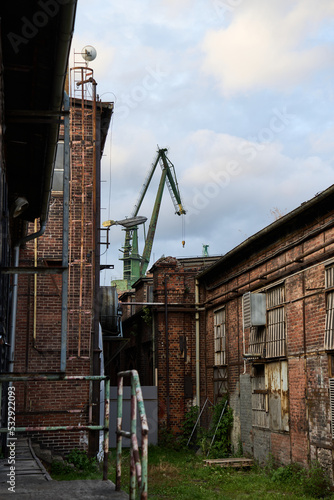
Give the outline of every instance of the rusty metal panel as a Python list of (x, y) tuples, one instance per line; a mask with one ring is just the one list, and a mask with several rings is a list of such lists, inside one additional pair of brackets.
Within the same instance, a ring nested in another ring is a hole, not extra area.
[(289, 416), (288, 393), (288, 372), (287, 361), (271, 363), (266, 365), (266, 388), (268, 392), (269, 404), (269, 421), (270, 429), (274, 431), (289, 431)]

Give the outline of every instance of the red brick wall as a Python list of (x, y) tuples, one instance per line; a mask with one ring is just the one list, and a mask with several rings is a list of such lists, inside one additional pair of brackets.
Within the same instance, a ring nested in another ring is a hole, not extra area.
[[(72, 107), (71, 164), (70, 239), (69, 274), (67, 360), (66, 375), (90, 375), (93, 305), (94, 247), (93, 238), (93, 160), (91, 110), (85, 117), (84, 143), (82, 143), (82, 135), (81, 112), (77, 110), (74, 121)], [(60, 372), (61, 334), (61, 301), (62, 279), (60, 275), (38, 275), (36, 290), (33, 275), (19, 277), (18, 307), (15, 358), (15, 371), (26, 373)], [(89, 383), (85, 381), (42, 381), (17, 384), (17, 426), (57, 426), (87, 425), (89, 421)], [(49, 218), (45, 234), (37, 240), (29, 242), (20, 254), (20, 265), (34, 265), (34, 249), (37, 242), (37, 257), (39, 266), (61, 265), (62, 257), (62, 231), (63, 199), (61, 194), (51, 196)], [(60, 452), (69, 452), (73, 447), (88, 449), (88, 431), (66, 432), (57, 431), (52, 433), (42, 432), (33, 434), (42, 444), (50, 446)], [(34, 299), (37, 305), (36, 326), (34, 333)], [(30, 223), (28, 233), (34, 233), (34, 225)]]

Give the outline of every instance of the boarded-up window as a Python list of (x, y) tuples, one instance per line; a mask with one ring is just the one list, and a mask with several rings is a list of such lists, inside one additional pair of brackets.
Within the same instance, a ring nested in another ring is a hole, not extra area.
[[(334, 349), (334, 291), (328, 291), (326, 298), (326, 320), (325, 329), (324, 348), (328, 350)], [(334, 287), (334, 266), (331, 266), (325, 269), (325, 277), (326, 289), (330, 289)]]
[(214, 362), (215, 366), (220, 366), (226, 364), (226, 340), (225, 317), (225, 308), (222, 308), (214, 313), (214, 333), (215, 353), (215, 357)]
[(267, 320), (266, 343), (266, 358), (285, 356), (286, 352), (285, 323), (284, 306), (283, 306), (285, 298), (284, 293), (284, 284), (267, 291)]
[(263, 364), (253, 365), (252, 388), (252, 424), (257, 427), (269, 428), (268, 407), (268, 397), (265, 380), (265, 367)]

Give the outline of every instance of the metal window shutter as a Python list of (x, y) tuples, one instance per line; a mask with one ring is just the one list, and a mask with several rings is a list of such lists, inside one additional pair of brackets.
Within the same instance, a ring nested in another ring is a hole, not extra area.
[(334, 440), (334, 378), (330, 378), (329, 380), (329, 384), (330, 402), (331, 422), (331, 427), (332, 437)]

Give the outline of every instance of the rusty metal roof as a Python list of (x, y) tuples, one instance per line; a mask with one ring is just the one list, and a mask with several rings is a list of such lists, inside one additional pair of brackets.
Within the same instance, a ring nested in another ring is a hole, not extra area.
[(73, 32), (77, 0), (70, 0), (66, 2), (43, 2), (32, 0), (15, 0), (1, 2), (0, 11), (2, 39), (5, 118), (5, 158), (10, 200), (16, 195), (24, 196), (29, 201), (29, 208), (21, 215), (24, 220), (32, 220), (38, 217), (46, 218), (49, 195), (51, 187), (53, 164), (58, 133), (68, 59)]

